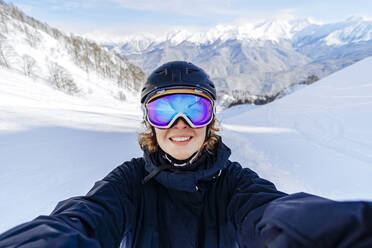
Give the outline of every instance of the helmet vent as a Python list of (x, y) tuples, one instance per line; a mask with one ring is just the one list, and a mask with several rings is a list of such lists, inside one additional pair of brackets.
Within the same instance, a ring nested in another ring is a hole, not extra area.
[(187, 68), (187, 73), (190, 74), (194, 72), (198, 72), (200, 70), (189, 68)]
[(159, 75), (167, 75), (167, 69), (163, 69), (163, 70), (156, 71), (155, 73)]

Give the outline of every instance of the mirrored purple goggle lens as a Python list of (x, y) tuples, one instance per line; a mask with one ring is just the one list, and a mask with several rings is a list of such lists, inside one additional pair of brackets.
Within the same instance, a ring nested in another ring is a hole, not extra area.
[(200, 126), (204, 125), (210, 121), (213, 115), (213, 106), (210, 100), (200, 96), (189, 94), (175, 94), (171, 95), (167, 95), (156, 99), (147, 104), (147, 113), (149, 121), (154, 125), (159, 126), (167, 126), (178, 113), (182, 113), (189, 118), (192, 123), (196, 126)]

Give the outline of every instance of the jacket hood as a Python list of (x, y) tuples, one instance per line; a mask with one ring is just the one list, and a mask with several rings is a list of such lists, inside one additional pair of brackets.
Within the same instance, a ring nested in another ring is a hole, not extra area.
[[(226, 168), (228, 159), (231, 154), (231, 150), (223, 143), (221, 139), (220, 139), (217, 145), (216, 158), (215, 162), (211, 168), (198, 170), (194, 171), (187, 171), (180, 173), (176, 173), (168, 171), (162, 171), (157, 174), (154, 178), (159, 183), (168, 188), (184, 191), (191, 192), (197, 192), (197, 185), (198, 181), (203, 180), (207, 180), (218, 174), (220, 170)], [(150, 173), (157, 168), (151, 159), (147, 150), (144, 153), (145, 166), (145, 170)]]

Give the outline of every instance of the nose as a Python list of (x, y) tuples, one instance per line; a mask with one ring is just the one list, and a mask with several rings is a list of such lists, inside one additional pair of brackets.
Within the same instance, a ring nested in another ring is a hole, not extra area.
[(188, 125), (184, 119), (182, 118), (178, 118), (173, 126), (174, 128), (183, 129), (188, 127)]

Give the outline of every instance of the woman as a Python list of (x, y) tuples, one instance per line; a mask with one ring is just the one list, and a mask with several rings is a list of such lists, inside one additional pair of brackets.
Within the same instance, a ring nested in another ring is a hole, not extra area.
[[(215, 108), (216, 92), (215, 87), (205, 72), (191, 63), (178, 61), (165, 64), (157, 69), (151, 74), (142, 90), (141, 99), (147, 131), (140, 135), (139, 142), (145, 156), (124, 163), (96, 184), (86, 196), (72, 198), (59, 203), (50, 216), (42, 216), (0, 235), (0, 247), (119, 247), (121, 242), (123, 247), (315, 247), (325, 247), (321, 244), (333, 245), (340, 241), (336, 238), (332, 241), (332, 230), (343, 234), (352, 233), (352, 238), (345, 244), (352, 244), (361, 237), (367, 237), (368, 231), (362, 228), (353, 228), (355, 223), (364, 223), (366, 218), (357, 215), (362, 211), (370, 213), (370, 205), (363, 203), (355, 203), (343, 206), (335, 202), (306, 194), (287, 195), (276, 190), (275, 186), (268, 181), (260, 178), (251, 170), (229, 160), (230, 150), (216, 133), (215, 120)], [(338, 209), (337, 225), (327, 220), (328, 210)], [(314, 225), (314, 218), (318, 221), (326, 221), (321, 225)], [(354, 220), (349, 224), (350, 216)], [(352, 226), (353, 230), (344, 229)], [(350, 206), (355, 208), (350, 211)]]

